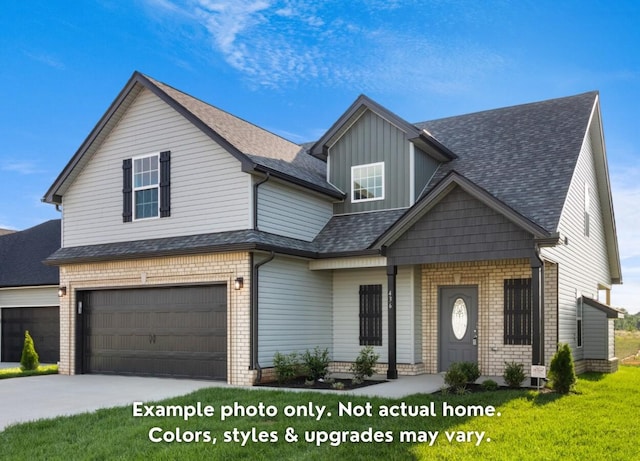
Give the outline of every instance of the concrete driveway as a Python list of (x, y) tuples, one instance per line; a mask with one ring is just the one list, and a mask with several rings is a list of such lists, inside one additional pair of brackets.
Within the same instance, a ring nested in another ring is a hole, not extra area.
[(225, 383), (212, 381), (179, 379), (99, 375), (47, 375), (0, 380), (0, 431), (12, 424), (46, 418), (90, 412), (103, 408), (128, 405), (135, 401), (149, 402), (187, 394), (199, 389), (216, 386), (227, 387)]

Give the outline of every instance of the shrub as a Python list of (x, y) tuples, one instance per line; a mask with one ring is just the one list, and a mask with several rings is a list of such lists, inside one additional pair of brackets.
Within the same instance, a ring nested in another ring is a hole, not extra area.
[(36, 370), (39, 366), (39, 357), (35, 349), (34, 342), (27, 329), (25, 332), (25, 336), (23, 348), (20, 362), (22, 370)]
[(473, 383), (479, 378), (481, 374), (477, 363), (471, 362), (460, 362), (459, 365), (460, 369), (465, 375), (468, 383)]
[(308, 379), (315, 381), (326, 377), (328, 373), (329, 362), (330, 362), (328, 349), (320, 350), (320, 347), (315, 347), (312, 354), (309, 350), (306, 350), (302, 357), (303, 362), (304, 372)]
[(460, 393), (466, 391), (466, 385), (468, 381), (467, 376), (463, 370), (460, 363), (456, 362), (451, 364), (448, 370), (445, 374), (444, 379), (445, 384), (456, 393)]
[(505, 367), (503, 377), (507, 385), (512, 388), (519, 388), (526, 377), (524, 371), (524, 365), (520, 363), (512, 362), (509, 363), (505, 362)]
[(489, 379), (485, 380), (481, 383), (481, 388), (485, 391), (494, 391), (498, 389), (498, 384), (496, 381)]
[(354, 376), (352, 381), (355, 383), (361, 383), (367, 377), (371, 377), (375, 370), (375, 366), (379, 357), (379, 355), (375, 353), (372, 346), (365, 346), (360, 352), (354, 363), (350, 369)]
[(572, 388), (576, 382), (576, 378), (574, 365), (571, 350), (568, 344), (560, 344), (550, 363), (549, 372), (549, 378), (551, 386), (555, 391), (564, 394), (568, 393)]
[(273, 364), (278, 382), (281, 383), (294, 379), (300, 374), (300, 365), (297, 352), (293, 352), (289, 354), (281, 354), (279, 351), (274, 354)]
[(344, 383), (339, 381), (337, 382), (332, 383), (332, 388), (336, 390), (343, 390), (344, 388)]

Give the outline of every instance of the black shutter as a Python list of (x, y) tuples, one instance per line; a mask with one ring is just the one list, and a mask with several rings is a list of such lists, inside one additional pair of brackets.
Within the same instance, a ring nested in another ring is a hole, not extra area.
[(122, 215), (124, 223), (132, 221), (132, 159), (128, 159), (124, 159), (122, 167), (123, 171), (123, 211)]
[(160, 190), (160, 217), (170, 217), (170, 151), (160, 152), (160, 184), (159, 182)]
[(369, 345), (382, 346), (382, 285), (361, 285), (359, 290), (360, 318), (360, 345)]
[(531, 279), (510, 279), (504, 280), (504, 345), (531, 345), (532, 320), (532, 302)]

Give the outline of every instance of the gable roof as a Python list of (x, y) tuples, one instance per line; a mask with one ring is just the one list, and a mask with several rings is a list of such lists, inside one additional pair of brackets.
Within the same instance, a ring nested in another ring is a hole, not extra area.
[(410, 140), (435, 159), (441, 161), (447, 161), (456, 158), (456, 154), (435, 138), (426, 130), (410, 123), (395, 114), (371, 99), (361, 94), (331, 127), (309, 150), (310, 154), (326, 162), (328, 150), (349, 128), (362, 114), (368, 110), (378, 115), (405, 133)]
[(307, 155), (302, 147), (268, 131), (136, 71), (83, 143), (43, 197), (44, 202), (60, 204), (62, 196), (70, 185), (143, 89), (149, 90), (182, 115), (233, 156), (240, 161), (243, 171), (250, 172), (268, 173), (338, 199), (343, 198), (344, 194), (327, 182), (324, 176), (326, 165), (320, 160)]
[(9, 287), (16, 287), (54, 285), (59, 283), (59, 269), (44, 265), (43, 261), (61, 247), (61, 219), (54, 219), (25, 230), (6, 235), (0, 236), (0, 288)]
[(427, 129), (459, 156), (455, 159), (442, 165), (424, 192), (425, 195), (450, 172), (455, 171), (522, 215), (551, 233), (557, 230), (560, 218), (574, 171), (597, 99), (598, 92), (588, 92), (583, 94), (419, 123), (415, 125)]

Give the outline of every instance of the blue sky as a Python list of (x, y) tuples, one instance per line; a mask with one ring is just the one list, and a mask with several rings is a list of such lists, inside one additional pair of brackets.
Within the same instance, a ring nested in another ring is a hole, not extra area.
[(0, 196), (4, 198), (0, 213), (0, 227), (23, 229), (59, 216), (53, 207), (39, 200), (136, 69), (296, 142), (316, 140), (361, 92), (366, 94), (404, 118), (414, 122), (597, 90), (600, 96), (625, 285), (613, 287), (613, 304), (640, 312), (640, 70), (640, 1), (552, 1), (364, 0), (342, 1), (293, 0), (217, 1), (209, 0), (65, 1), (3, 2), (0, 26)]

